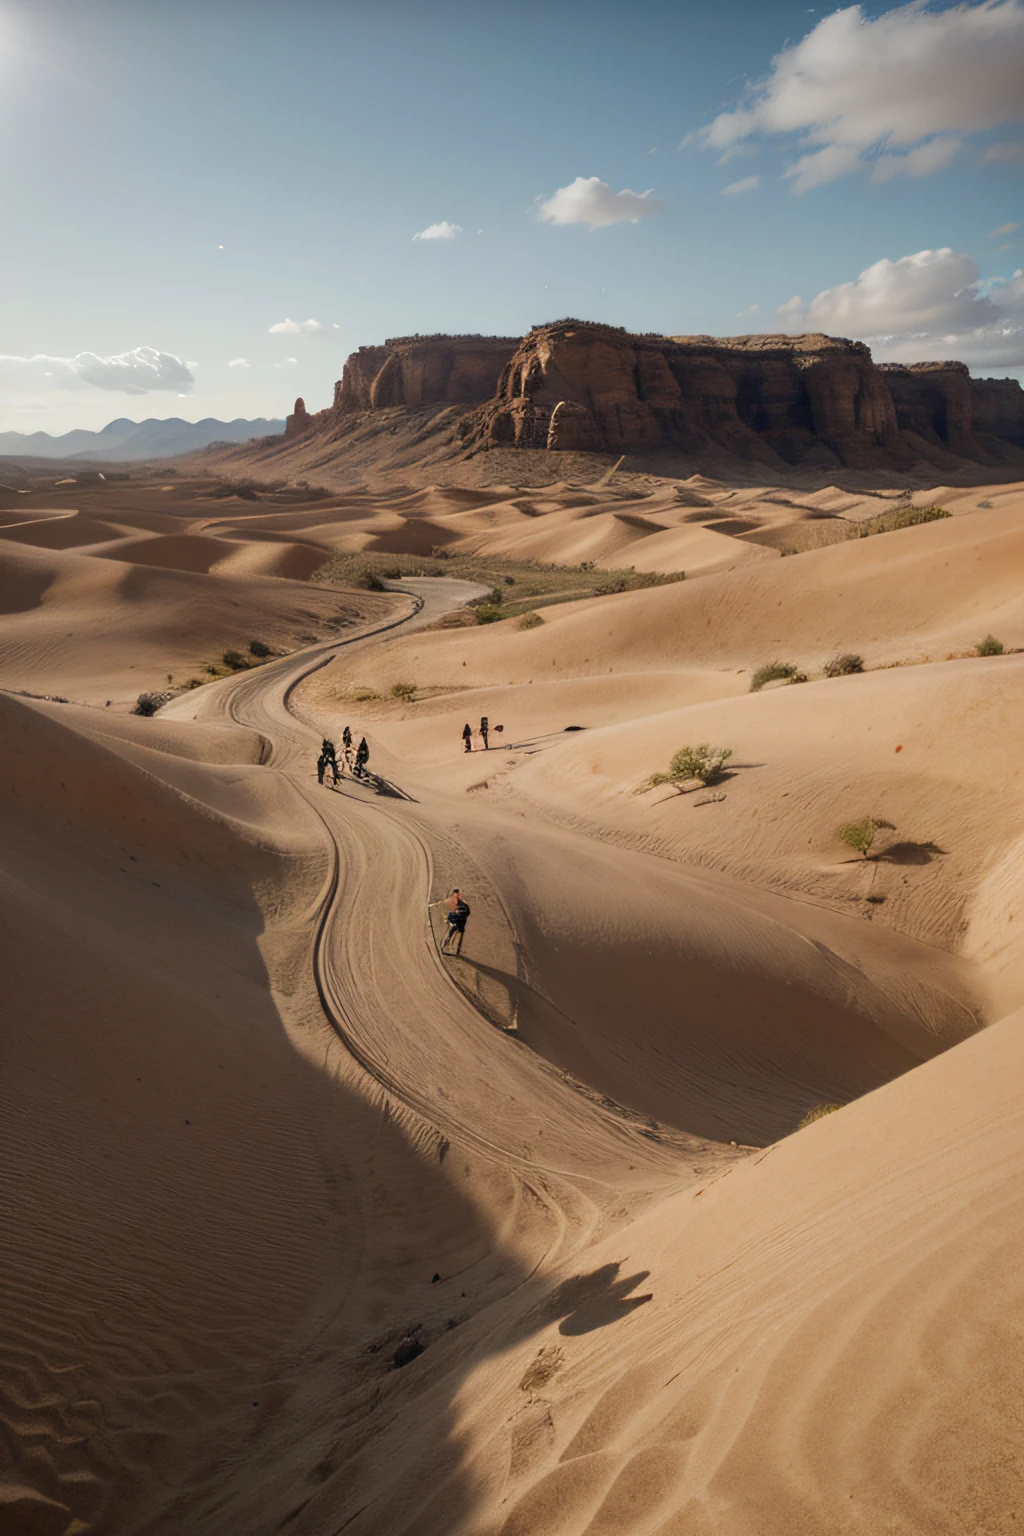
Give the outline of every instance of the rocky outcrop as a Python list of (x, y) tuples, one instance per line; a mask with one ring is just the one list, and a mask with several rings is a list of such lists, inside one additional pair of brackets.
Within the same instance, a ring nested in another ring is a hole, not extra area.
[(285, 438), (294, 438), (303, 435), (311, 429), (315, 422), (315, 417), (307, 412), (303, 397), (298, 397), (295, 401), (293, 411), (286, 419), (285, 430)]
[(893, 398), (901, 430), (912, 432), (934, 444), (962, 457), (984, 458), (985, 454), (975, 435), (971, 381), (968, 367), (961, 362), (947, 361), (909, 365), (881, 364), (880, 370)]
[(1024, 390), (1016, 379), (971, 379), (970, 385), (974, 428), (977, 432), (1024, 447)]
[(362, 347), (350, 355), (345, 364), (342, 379), (336, 384), (332, 413), (333, 417), (397, 406), (414, 407), (437, 404), (476, 404), (493, 396), (503, 370), (519, 344), (518, 338), (437, 335), (428, 337), (394, 338), (379, 346)]
[(882, 449), (891, 462), (909, 461), (912, 451), (903, 443), (892, 396), (864, 344), (821, 336), (759, 336), (734, 338), (638, 336), (607, 326), (569, 321), (533, 330), (524, 340), (501, 375), (496, 398), (462, 425), (463, 438), (482, 445), (595, 450), (619, 454), (668, 447), (696, 453), (715, 447), (747, 458), (796, 463), (833, 456), (844, 463), (877, 462)]

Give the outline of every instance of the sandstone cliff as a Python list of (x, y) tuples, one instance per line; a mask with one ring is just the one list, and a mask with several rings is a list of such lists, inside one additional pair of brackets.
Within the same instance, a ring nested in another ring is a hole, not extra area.
[(298, 397), (295, 401), (293, 411), (286, 419), (284, 435), (288, 438), (292, 438), (300, 436), (307, 432), (315, 424), (316, 418), (307, 411), (303, 397)]
[(1017, 442), (1023, 425), (1024, 395), (1013, 380), (1005, 391), (996, 380), (983, 392), (961, 363), (878, 367), (865, 344), (821, 335), (763, 335), (730, 338), (639, 336), (605, 325), (568, 320), (533, 330), (523, 341), (502, 373), (495, 398), (461, 422), (458, 433), (467, 445), (589, 450), (620, 454), (670, 447), (697, 454), (713, 448), (763, 463), (877, 465), (899, 468), (919, 460), (929, 444), (940, 453), (983, 460), (990, 456), (974, 431), (974, 411), (979, 403), (985, 423), (979, 430)]
[(1024, 447), (1024, 391), (1016, 379), (971, 379), (971, 394), (974, 425), (975, 431)]
[(476, 404), (493, 396), (503, 370), (519, 344), (518, 338), (443, 335), (428, 337), (393, 338), (380, 346), (361, 347), (346, 360), (342, 378), (336, 385), (331, 416), (336, 417), (356, 412), (397, 406), (414, 407), (435, 404)]

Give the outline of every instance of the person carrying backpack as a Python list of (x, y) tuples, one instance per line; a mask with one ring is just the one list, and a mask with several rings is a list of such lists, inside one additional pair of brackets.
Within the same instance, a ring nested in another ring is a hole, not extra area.
[(355, 766), (355, 772), (357, 776), (364, 776), (369, 756), (369, 749), (364, 735), (360, 742), (356, 753)]
[(472, 737), (473, 733), (470, 724), (466, 723), (463, 728), (462, 737), (464, 744), (464, 748), (466, 753), (472, 752)]

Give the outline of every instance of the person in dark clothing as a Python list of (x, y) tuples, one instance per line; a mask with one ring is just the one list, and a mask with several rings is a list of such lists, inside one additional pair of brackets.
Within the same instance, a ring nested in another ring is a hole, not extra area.
[(317, 769), (318, 783), (322, 785), (324, 782), (325, 771), (328, 760), (322, 750), (317, 760)]
[(488, 749), (489, 724), (488, 717), (483, 716), (480, 722), (480, 732), (484, 745), (485, 750)]
[[(470, 911), (469, 905), (464, 899), (459, 888), (454, 888), (443, 901), (447, 908), (447, 929), (440, 947), (442, 953), (452, 953), (458, 955), (461, 951), (466, 925)], [(427, 905), (432, 906), (442, 905), (440, 901)]]
[(332, 765), (334, 779), (337, 779), (339, 775), (337, 763), (336, 750), (333, 742), (327, 738), (323, 738), (321, 751), (326, 761)]
[(467, 723), (463, 727), (462, 737), (464, 744), (465, 752), (472, 752), (472, 727)]
[(350, 728), (347, 724), (343, 730), (342, 736), (343, 748), (343, 758), (346, 764), (351, 767), (352, 734)]
[(369, 755), (369, 749), (364, 736), (360, 741), (356, 754), (355, 765), (355, 770), (356, 775), (362, 777), (365, 773)]

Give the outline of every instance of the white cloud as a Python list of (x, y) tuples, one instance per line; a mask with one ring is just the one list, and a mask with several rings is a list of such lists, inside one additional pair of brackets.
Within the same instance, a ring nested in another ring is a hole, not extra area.
[(421, 240), (427, 241), (434, 240), (452, 240), (462, 232), (462, 227), (444, 220), (440, 222), (430, 225), (412, 237), (414, 241)]
[(1014, 234), (1020, 226), (1017, 222), (1008, 222), (996, 228), (990, 232), (990, 238), (997, 238), (1006, 235)]
[(305, 334), (310, 335), (319, 333), (323, 328), (317, 320), (311, 318), (303, 322), (296, 322), (287, 317), (285, 320), (271, 325), (268, 334)]
[(955, 359), (976, 367), (1024, 366), (1024, 271), (1015, 272), (1010, 279), (979, 283), (977, 264), (970, 255), (947, 248), (920, 252), (894, 261), (883, 259), (862, 271), (856, 279), (823, 291), (806, 305), (798, 296), (779, 307), (783, 330), (790, 332), (818, 331), (868, 341), (877, 360), (906, 362)]
[(251, 366), (249, 362), (246, 358), (237, 358), (229, 361), (227, 366), (230, 368), (248, 368)]
[(759, 175), (752, 175), (725, 186), (722, 190), (721, 196), (733, 196), (757, 189), (759, 185)]
[(542, 202), (538, 214), (539, 219), (558, 225), (585, 223), (592, 229), (622, 222), (634, 223), (659, 211), (662, 204), (651, 198), (650, 190), (638, 194), (626, 188), (614, 194), (608, 184), (596, 177), (578, 177), (566, 187), (558, 189), (550, 199)]
[[(875, 165), (877, 180), (901, 173), (923, 175), (945, 167), (956, 152), (961, 135), (987, 130), (1024, 117), (1024, 96), (1019, 85), (1024, 69), (1024, 0), (984, 0), (933, 10), (926, 0), (915, 0), (872, 19), (865, 18), (861, 5), (849, 6), (821, 20), (800, 42), (784, 48), (775, 59), (767, 77), (751, 89), (741, 107), (719, 115), (699, 136), (706, 147), (721, 151), (726, 159), (757, 136), (792, 136), (804, 151), (785, 171), (798, 194), (862, 167)], [(1015, 146), (990, 146), (983, 163), (990, 163)]]
[(293, 357), (286, 357), (272, 365), (276, 368), (288, 367), (297, 364), (297, 358)]
[(981, 161), (982, 166), (998, 163), (1012, 163), (1024, 160), (1024, 141), (1012, 142), (995, 142), (986, 149)]
[(757, 303), (753, 303), (747, 308), (737, 313), (735, 318), (741, 318), (754, 315), (758, 312), (759, 307)]
[(102, 357), (88, 351), (66, 359), (40, 354), (31, 357), (0, 355), (0, 384), (9, 382), (18, 387), (76, 388), (85, 385), (105, 390), (140, 395), (153, 391), (188, 392), (195, 381), (191, 367), (179, 358), (150, 347), (138, 347), (122, 354)]

